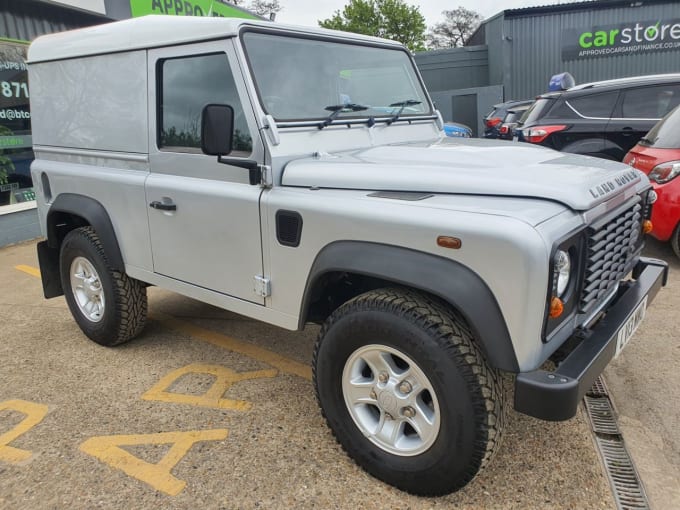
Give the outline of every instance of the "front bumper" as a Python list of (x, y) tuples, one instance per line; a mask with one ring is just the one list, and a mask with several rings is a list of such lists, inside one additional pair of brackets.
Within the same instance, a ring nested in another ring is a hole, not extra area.
[(664, 261), (648, 258), (641, 258), (633, 272), (634, 280), (606, 311), (606, 315), (589, 331), (589, 335), (561, 362), (554, 372), (538, 370), (518, 374), (515, 383), (515, 395), (514, 406), (517, 411), (543, 420), (556, 421), (566, 420), (574, 416), (581, 399), (616, 353), (617, 334), (620, 328), (633, 313), (647, 295), (647, 306), (652, 302), (658, 291), (667, 282), (668, 266)]

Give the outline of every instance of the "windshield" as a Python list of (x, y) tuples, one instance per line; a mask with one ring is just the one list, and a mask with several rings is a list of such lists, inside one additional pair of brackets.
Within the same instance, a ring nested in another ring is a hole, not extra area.
[(639, 143), (645, 146), (651, 146), (657, 148), (680, 148), (680, 107), (676, 107), (672, 112), (667, 115), (651, 129)]
[[(262, 105), (265, 111), (277, 120), (300, 120), (325, 119), (333, 112), (333, 119), (350, 118), (384, 117), (399, 114), (399, 118), (431, 113), (429, 102), (406, 51), (393, 49), (253, 32), (246, 32), (243, 37), (246, 52)], [(336, 108), (343, 105), (351, 106), (335, 113)]]
[(545, 98), (539, 98), (525, 111), (521, 118), (519, 122), (520, 125), (524, 125), (531, 124), (539, 120), (548, 109), (552, 105), (554, 101), (553, 99)]

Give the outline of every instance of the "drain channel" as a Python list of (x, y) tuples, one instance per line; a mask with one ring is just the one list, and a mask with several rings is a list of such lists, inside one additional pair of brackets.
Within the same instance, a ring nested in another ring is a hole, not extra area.
[(604, 463), (618, 510), (638, 510), (649, 509), (649, 504), (638, 474), (629, 453), (626, 448), (619, 428), (614, 415), (611, 402), (603, 379), (599, 376), (584, 398), (584, 402), (598, 449)]

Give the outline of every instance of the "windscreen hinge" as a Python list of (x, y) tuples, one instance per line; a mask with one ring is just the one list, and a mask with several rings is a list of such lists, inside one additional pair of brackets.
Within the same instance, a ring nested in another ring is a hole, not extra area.
[(261, 176), (260, 185), (266, 188), (270, 188), (273, 184), (273, 179), (272, 170), (271, 166), (267, 165), (259, 165), (260, 172)]

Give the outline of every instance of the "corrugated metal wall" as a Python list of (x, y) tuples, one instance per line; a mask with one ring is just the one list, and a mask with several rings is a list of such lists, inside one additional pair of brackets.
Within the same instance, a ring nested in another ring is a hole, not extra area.
[(632, 55), (620, 55), (585, 59), (578, 61), (563, 61), (561, 53), (561, 36), (564, 29), (577, 29), (585, 31), (595, 26), (617, 25), (622, 23), (680, 18), (680, 2), (671, 2), (664, 4), (647, 4), (637, 1), (638, 7), (613, 6), (606, 9), (591, 9), (551, 14), (506, 17), (500, 34), (497, 27), (486, 26), (487, 41), (502, 41), (505, 95), (506, 99), (520, 99), (532, 97), (546, 91), (550, 76), (565, 71), (571, 72), (578, 84), (588, 82), (622, 77), (673, 72), (680, 72), (680, 49)]
[(461, 89), (488, 85), (489, 76), (488, 55), (486, 45), (469, 47), (431, 51), (415, 54), (415, 60), (429, 91), (441, 91), (453, 89)]
[(61, 8), (40, 2), (36, 2), (29, 0), (0, 0), (0, 37), (30, 41), (43, 34), (98, 24), (109, 20), (77, 11)]

